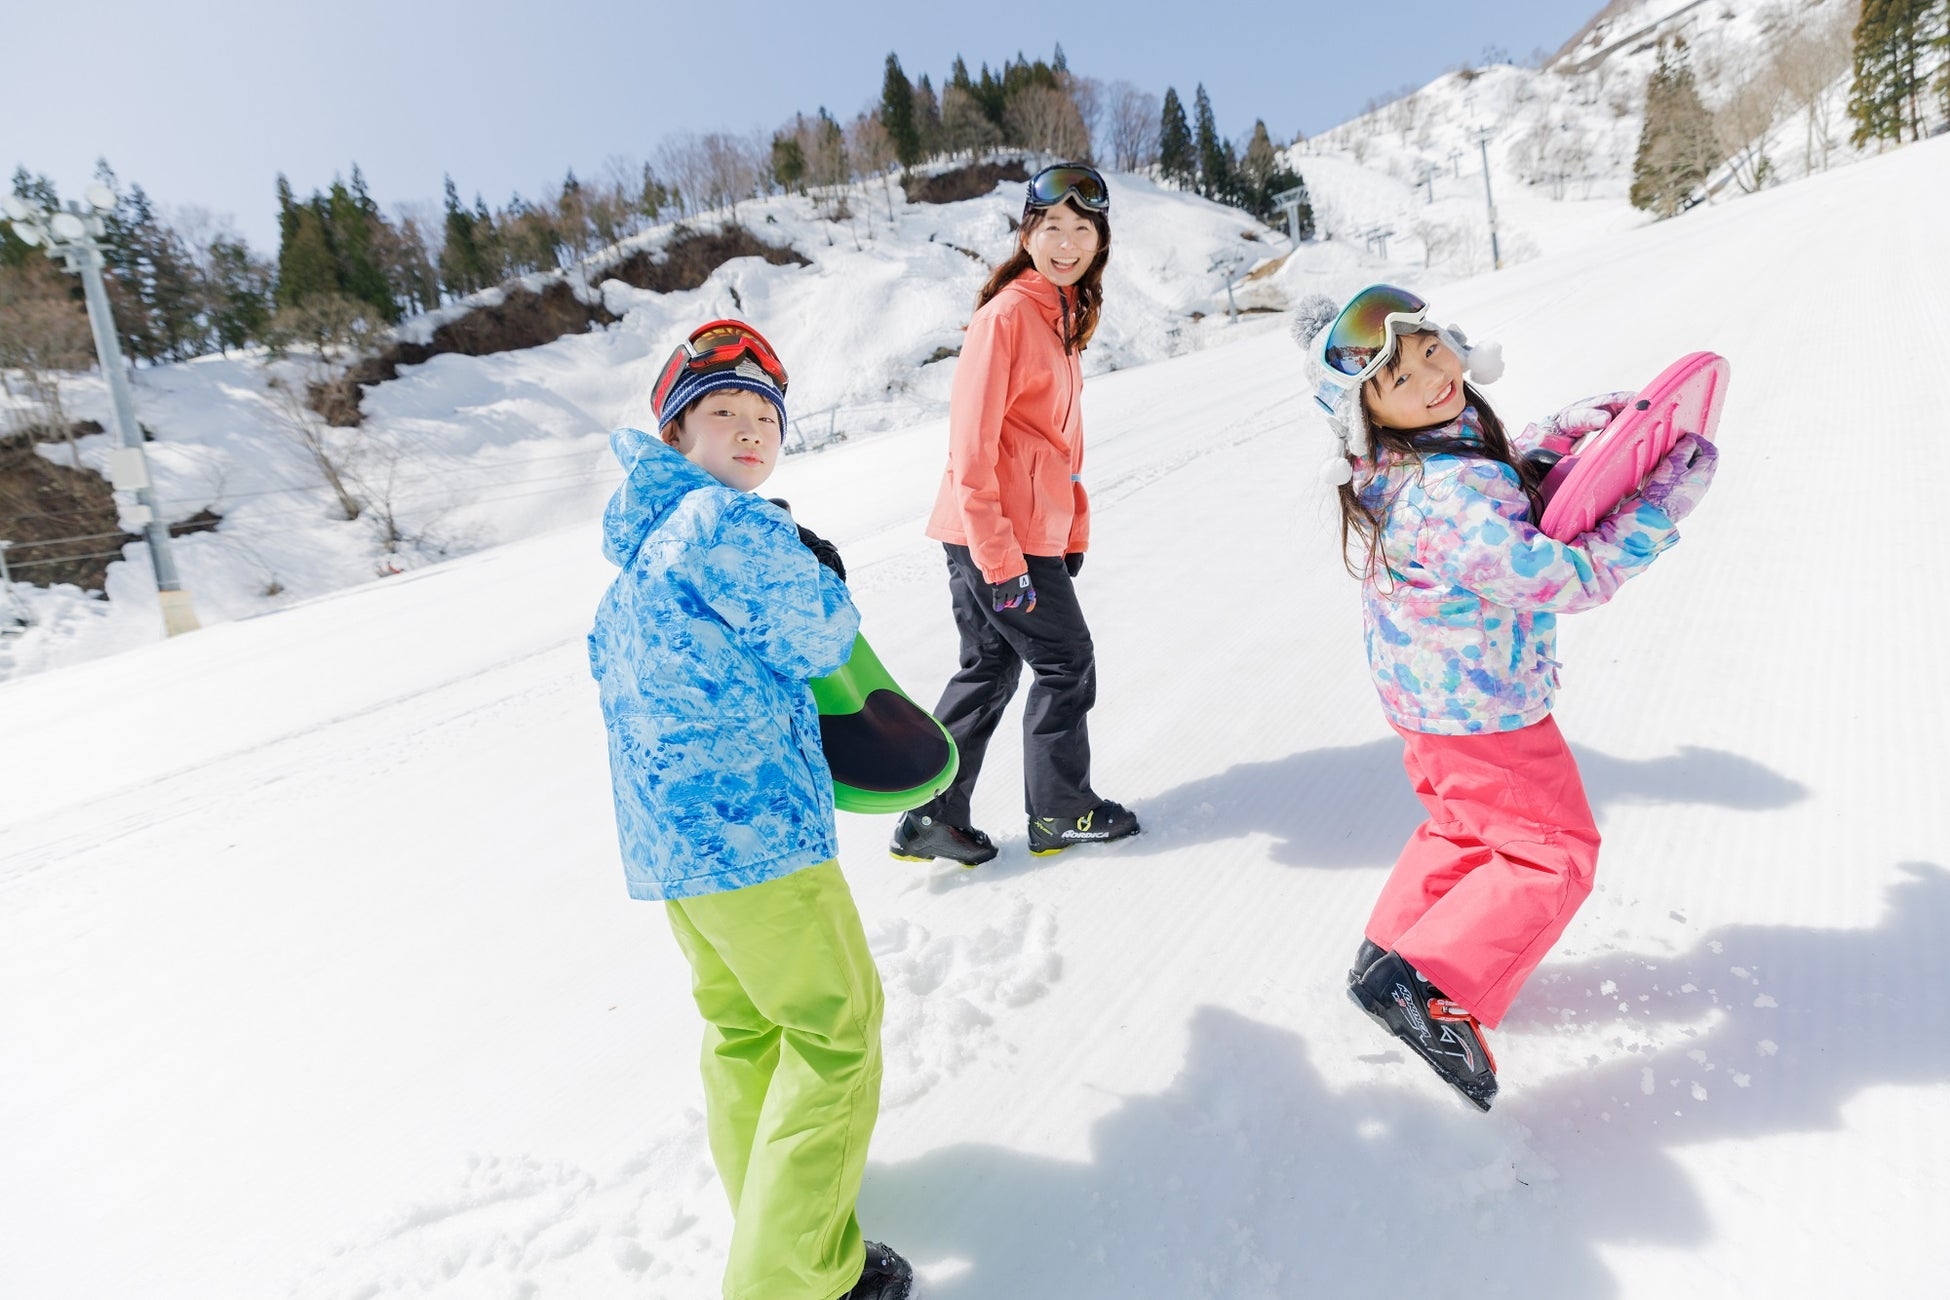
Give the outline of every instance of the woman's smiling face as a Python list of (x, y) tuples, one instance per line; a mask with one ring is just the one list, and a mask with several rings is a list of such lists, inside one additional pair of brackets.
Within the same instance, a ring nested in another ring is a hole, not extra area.
[(1023, 235), (1022, 243), (1038, 273), (1058, 287), (1069, 287), (1081, 280), (1092, 264), (1102, 244), (1095, 223), (1066, 200), (1052, 208), (1042, 210), (1041, 220)]
[(1364, 398), (1369, 416), (1377, 425), (1398, 430), (1415, 430), (1443, 424), (1460, 417), (1467, 403), (1463, 382), (1463, 364), (1459, 356), (1433, 332), (1404, 335), (1398, 340), (1396, 357), (1365, 385)]

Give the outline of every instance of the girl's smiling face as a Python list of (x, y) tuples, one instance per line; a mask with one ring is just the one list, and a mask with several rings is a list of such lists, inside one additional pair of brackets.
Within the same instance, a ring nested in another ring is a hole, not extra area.
[(1080, 281), (1093, 263), (1102, 242), (1094, 222), (1066, 200), (1051, 208), (1042, 210), (1042, 219), (1022, 236), (1022, 243), (1038, 273), (1058, 287), (1069, 287)]
[(1404, 335), (1398, 341), (1396, 357), (1364, 386), (1364, 400), (1369, 417), (1380, 426), (1401, 430), (1425, 429), (1458, 419), (1466, 405), (1462, 359), (1433, 332)]

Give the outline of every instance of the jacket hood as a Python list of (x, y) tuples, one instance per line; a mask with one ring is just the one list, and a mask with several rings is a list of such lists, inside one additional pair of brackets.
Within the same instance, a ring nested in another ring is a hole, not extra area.
[(612, 496), (603, 515), (603, 546), (605, 557), (620, 568), (630, 564), (645, 539), (688, 493), (717, 484), (717, 480), (651, 433), (628, 427), (612, 431), (610, 447), (625, 470), (625, 480)]
[(1064, 314), (1064, 305), (1058, 288), (1032, 268), (1020, 273), (1005, 286), (1003, 291), (1019, 293), (1035, 304), (1038, 312), (1054, 327)]

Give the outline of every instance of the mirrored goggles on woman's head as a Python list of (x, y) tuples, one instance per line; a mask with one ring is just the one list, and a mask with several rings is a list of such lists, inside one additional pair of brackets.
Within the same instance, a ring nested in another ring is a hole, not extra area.
[(787, 372), (769, 342), (755, 329), (740, 321), (725, 319), (708, 322), (693, 331), (686, 341), (678, 345), (661, 369), (652, 396), (652, 411), (661, 416), (667, 398), (681, 377), (688, 372), (703, 372), (736, 365), (748, 357), (775, 383), (781, 395), (786, 392), (788, 381)]
[(1414, 294), (1391, 285), (1374, 285), (1359, 292), (1345, 305), (1324, 336), (1320, 349), (1320, 360), (1326, 367), (1348, 377), (1358, 386), (1378, 372), (1394, 357), (1397, 337), (1426, 329), (1427, 304)]
[(1085, 165), (1059, 164), (1042, 169), (1028, 181), (1025, 204), (1025, 213), (1033, 209), (1054, 207), (1068, 198), (1081, 210), (1100, 214), (1107, 213), (1109, 208), (1109, 193), (1105, 180), (1096, 169)]

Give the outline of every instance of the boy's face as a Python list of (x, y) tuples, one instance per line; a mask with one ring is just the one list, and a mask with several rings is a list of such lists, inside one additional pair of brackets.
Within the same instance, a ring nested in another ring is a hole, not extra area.
[(742, 491), (752, 491), (765, 482), (774, 471), (783, 441), (777, 409), (769, 400), (752, 392), (727, 388), (708, 392), (694, 406), (664, 430), (664, 441), (726, 486)]

